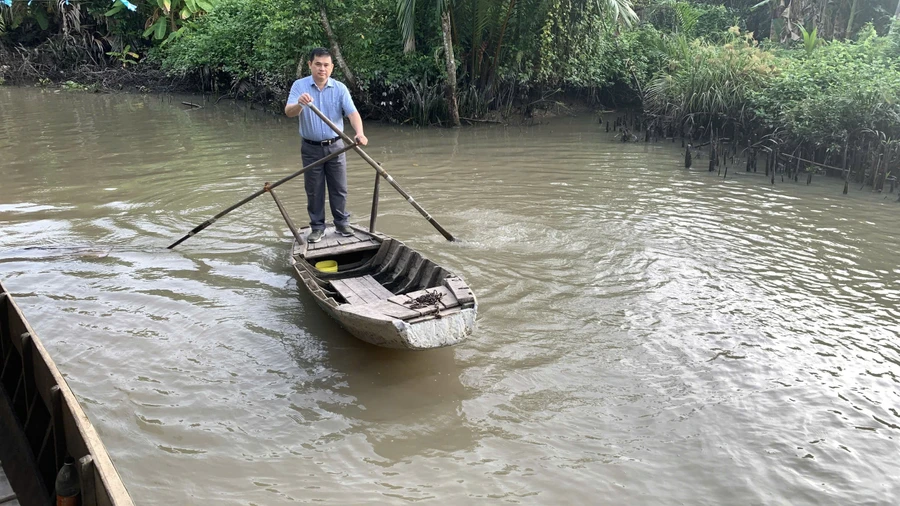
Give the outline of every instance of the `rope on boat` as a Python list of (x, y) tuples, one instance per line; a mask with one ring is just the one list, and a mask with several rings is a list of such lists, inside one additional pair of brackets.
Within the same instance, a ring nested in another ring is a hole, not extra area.
[(420, 309), (431, 306), (435, 306), (435, 308), (440, 309), (441, 301), (444, 295), (443, 293), (435, 292), (426, 292), (426, 293), (414, 299), (408, 296), (406, 296), (410, 299), (403, 304), (408, 306), (412, 309)]

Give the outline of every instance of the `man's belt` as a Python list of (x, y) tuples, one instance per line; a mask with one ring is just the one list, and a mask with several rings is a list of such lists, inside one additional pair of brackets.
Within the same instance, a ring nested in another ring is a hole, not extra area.
[(335, 143), (341, 139), (341, 137), (336, 137), (320, 141), (316, 141), (307, 139), (302, 139), (307, 143), (314, 145), (321, 146), (328, 146)]

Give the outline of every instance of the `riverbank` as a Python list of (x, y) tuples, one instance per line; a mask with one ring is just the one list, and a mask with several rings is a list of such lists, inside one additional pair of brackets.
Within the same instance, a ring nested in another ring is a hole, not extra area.
[[(255, 109), (261, 109), (276, 115), (283, 114), (284, 104), (291, 82), (262, 85), (247, 81), (227, 90), (221, 90), (190, 77), (173, 75), (151, 61), (142, 61), (138, 64), (118, 66), (81, 64), (75, 67), (60, 66), (58, 62), (46, 61), (38, 52), (21, 48), (12, 49), (0, 46), (0, 85), (54, 87), (62, 90), (101, 93), (135, 92), (140, 93), (195, 93), (214, 97), (213, 102), (226, 99), (244, 103)], [(506, 108), (486, 111), (478, 118), (461, 117), (461, 124), (466, 125), (500, 124), (507, 125), (534, 125), (547, 118), (585, 114), (595, 114), (606, 109), (575, 93), (552, 91), (533, 97), (527, 97), (510, 103)], [(411, 122), (411, 117), (403, 121), (392, 108), (397, 109), (393, 103), (380, 103), (370, 94), (354, 97), (365, 119), (400, 124)], [(447, 126), (438, 122), (428, 126)]]
[(90, 64), (84, 61), (76, 65), (66, 65), (60, 60), (39, 50), (20, 47), (11, 48), (0, 44), (0, 84), (24, 86), (55, 87), (67, 89), (97, 92), (113, 92), (130, 91), (146, 93), (189, 92), (194, 91), (191, 84), (186, 80), (163, 71), (157, 63), (143, 62), (139, 65), (111, 65), (106, 62)]

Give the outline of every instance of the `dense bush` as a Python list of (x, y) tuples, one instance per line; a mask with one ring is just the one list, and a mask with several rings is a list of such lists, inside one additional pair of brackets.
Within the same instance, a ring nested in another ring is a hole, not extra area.
[(857, 42), (835, 42), (818, 48), (810, 54), (800, 50), (795, 50), (779, 60), (781, 71), (764, 86), (754, 89), (749, 96), (749, 104), (764, 129), (781, 130), (794, 142), (827, 147), (834, 149), (842, 145), (851, 137), (857, 137), (864, 132), (883, 133), (886, 137), (900, 139), (900, 63), (896, 56), (897, 46), (894, 37), (879, 37), (870, 29), (862, 32)]
[(286, 80), (295, 74), (298, 60), (303, 60), (303, 55), (314, 47), (321, 45), (322, 32), (317, 13), (309, 3), (289, 0), (223, 0), (206, 15), (186, 25), (182, 35), (161, 49), (160, 57), (166, 69), (179, 73), (204, 72), (211, 76), (223, 73), (235, 81), (252, 78), (276, 81)]

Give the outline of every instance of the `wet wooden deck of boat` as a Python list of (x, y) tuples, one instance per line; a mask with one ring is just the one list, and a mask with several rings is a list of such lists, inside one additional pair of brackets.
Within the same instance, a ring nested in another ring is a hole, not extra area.
[(2, 467), (2, 463), (0, 463), (0, 506), (19, 506), (19, 503), (5, 472)]
[[(315, 243), (307, 243), (307, 249), (306, 258), (311, 260), (346, 253), (371, 249), (377, 249), (381, 243), (373, 238), (357, 231), (353, 237), (346, 237), (341, 235), (336, 232), (333, 226), (326, 227), (324, 238), (320, 241)], [(308, 235), (310, 229), (305, 229), (304, 238)]]

